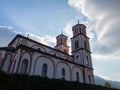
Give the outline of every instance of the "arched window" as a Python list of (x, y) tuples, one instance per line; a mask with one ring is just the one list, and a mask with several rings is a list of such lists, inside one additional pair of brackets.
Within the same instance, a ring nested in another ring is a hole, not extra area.
[(60, 43), (64, 42), (63, 41), (62, 36), (61, 38), (61, 42)]
[(40, 51), (42, 49), (38, 48), (37, 50)]
[(42, 75), (43, 77), (47, 77), (47, 64), (43, 64), (42, 69)]
[(20, 73), (22, 74), (26, 74), (27, 72), (28, 62), (25, 58), (22, 62)]
[(76, 72), (76, 79), (78, 83), (79, 81), (79, 74), (80, 73)]
[(75, 34), (77, 34), (77, 29), (75, 27)]
[(77, 48), (79, 48), (79, 44), (77, 39), (76, 44)]
[(79, 48), (79, 44), (77, 39), (75, 42), (75, 49)]
[(56, 56), (55, 52), (54, 55), (55, 56)]
[(66, 69), (62, 68), (61, 75), (62, 75), (62, 79), (66, 78), (65, 77), (65, 70)]
[(89, 74), (88, 77), (88, 83), (91, 84), (91, 78)]
[(77, 49), (76, 44), (76, 40), (74, 44), (75, 44), (75, 49)]
[(86, 58), (86, 65), (89, 65), (89, 60), (87, 55)]
[(84, 48), (87, 49), (87, 43), (88, 42), (84, 41)]
[(79, 33), (81, 33), (81, 28), (79, 26)]
[(22, 42), (21, 40), (19, 44), (22, 45), (27, 46), (27, 44), (28, 46), (27, 41), (22, 40)]
[(80, 58), (79, 57), (79, 55), (76, 55), (76, 59)]

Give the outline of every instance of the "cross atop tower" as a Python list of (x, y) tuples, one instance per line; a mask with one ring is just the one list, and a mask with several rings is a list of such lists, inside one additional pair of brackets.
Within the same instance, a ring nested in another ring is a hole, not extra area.
[(27, 38), (29, 38), (29, 32), (27, 35)]
[(63, 30), (61, 30), (61, 35), (63, 35)]

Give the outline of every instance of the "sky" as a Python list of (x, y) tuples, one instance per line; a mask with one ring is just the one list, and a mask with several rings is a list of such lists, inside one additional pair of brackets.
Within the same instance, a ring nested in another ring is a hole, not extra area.
[(70, 47), (70, 39), (72, 36), (72, 26), (73, 26), (78, 23), (78, 18), (80, 23), (85, 24), (87, 27), (87, 34), (90, 39), (90, 44), (92, 53), (92, 57), (94, 72), (95, 75), (102, 77), (106, 79), (116, 81), (120, 81), (120, 35), (119, 37), (120, 31), (120, 22), (119, 24), (120, 18), (120, 0), (0, 0), (0, 47), (2, 47), (7, 46), (10, 41), (18, 34), (20, 34), (26, 36), (29, 32), (29, 38), (50, 46), (54, 48), (56, 41), (56, 36), (60, 34), (62, 30), (64, 34), (69, 37), (68, 44)]

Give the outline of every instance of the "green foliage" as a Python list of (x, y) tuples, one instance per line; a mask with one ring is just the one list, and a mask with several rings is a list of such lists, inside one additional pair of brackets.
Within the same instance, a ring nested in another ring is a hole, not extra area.
[(105, 82), (104, 86), (110, 88), (111, 88), (111, 84), (109, 82)]
[(94, 85), (92, 85), (84, 84), (76, 82), (69, 82), (64, 80), (60, 80), (54, 79), (43, 78), (39, 76), (30, 76), (26, 75), (14, 74), (5, 74), (4, 72), (0, 72), (0, 90), (117, 90), (119, 89), (108, 88), (100, 86)]

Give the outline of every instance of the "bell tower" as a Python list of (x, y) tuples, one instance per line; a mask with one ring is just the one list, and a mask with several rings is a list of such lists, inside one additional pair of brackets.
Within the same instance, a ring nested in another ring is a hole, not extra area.
[(59, 34), (56, 38), (56, 46), (54, 48), (68, 54), (69, 52), (69, 46), (67, 46), (67, 41), (68, 37), (64, 35), (63, 34), (62, 32), (60, 36)]
[(83, 24), (79, 24), (78, 22), (78, 24), (72, 27), (73, 35), (72, 39), (71, 37), (72, 49), (72, 54), (74, 57), (74, 62), (80, 64), (87, 66), (92, 67), (91, 58), (91, 53), (89, 43), (89, 38), (87, 37), (86, 30), (86, 26)]
[[(92, 63), (91, 54), (89, 42), (89, 38), (87, 37), (86, 30), (86, 26), (83, 24), (79, 24), (79, 20), (77, 25), (76, 23), (76, 25), (72, 27), (73, 35), (73, 37), (71, 39), (71, 44), (72, 44), (71, 48), (72, 54), (74, 60), (74, 64), (75, 63), (79, 64), (83, 66), (83, 72), (84, 82), (87, 83), (94, 83), (94, 79), (93, 72)], [(87, 70), (91, 72), (92, 73), (88, 73)]]

